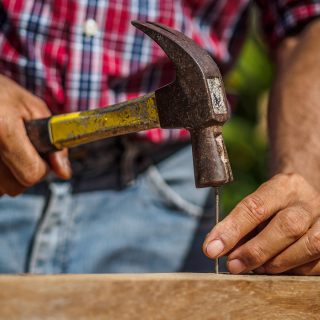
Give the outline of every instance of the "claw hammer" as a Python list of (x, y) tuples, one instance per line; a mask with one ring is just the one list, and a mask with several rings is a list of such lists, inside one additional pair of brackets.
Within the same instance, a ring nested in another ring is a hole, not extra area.
[(132, 24), (153, 39), (165, 52), (173, 64), (176, 74), (176, 78), (174, 82), (157, 90), (153, 93), (132, 100), (95, 110), (59, 115), (48, 118), (29, 121), (25, 123), (28, 136), (36, 149), (41, 155), (45, 155), (60, 150), (103, 138), (155, 128), (185, 128), (191, 133), (195, 180), (196, 188), (211, 187), (217, 187), (233, 181), (231, 169), (222, 134), (222, 126), (229, 119), (229, 115), (223, 82), (218, 67), (208, 53), (192, 40), (183, 34), (169, 27), (159, 23), (133, 21)]

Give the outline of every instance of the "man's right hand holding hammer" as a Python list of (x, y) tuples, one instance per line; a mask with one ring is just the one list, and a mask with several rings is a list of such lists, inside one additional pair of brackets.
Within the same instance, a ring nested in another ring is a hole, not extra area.
[(0, 95), (1, 97), (0, 106), (0, 196), (7, 194), (11, 196), (16, 196), (24, 192), (26, 188), (44, 179), (51, 169), (57, 176), (63, 179), (69, 179), (71, 175), (71, 171), (66, 149), (51, 155), (47, 158), (47, 162), (41, 158), (31, 143), (26, 133), (24, 121), (41, 118), (50, 117), (51, 113), (47, 107), (44, 101), (29, 92), (7, 77), (0, 75)]

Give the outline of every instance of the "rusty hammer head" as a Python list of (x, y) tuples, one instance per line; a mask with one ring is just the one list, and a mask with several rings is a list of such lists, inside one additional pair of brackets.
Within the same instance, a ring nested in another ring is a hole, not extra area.
[(161, 128), (185, 128), (191, 133), (196, 187), (202, 187), (217, 186), (228, 183), (233, 180), (231, 169), (222, 135), (222, 127), (229, 117), (224, 87), (218, 67), (208, 53), (192, 40), (176, 30), (159, 23), (133, 21), (132, 24), (153, 39), (165, 52), (173, 64), (176, 74), (176, 78), (174, 82), (160, 89), (155, 92), (160, 124)]

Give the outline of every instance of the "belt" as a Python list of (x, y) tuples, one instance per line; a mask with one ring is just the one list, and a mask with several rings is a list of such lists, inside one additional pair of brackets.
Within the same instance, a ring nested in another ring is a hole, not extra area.
[[(134, 141), (130, 135), (115, 137), (105, 139), (69, 149), (69, 157), (73, 173), (74, 180), (87, 180), (89, 185), (91, 181), (98, 181), (97, 177), (103, 175), (107, 179), (100, 179), (103, 183), (102, 189), (107, 189), (120, 190), (126, 188), (139, 174), (143, 172), (151, 165), (155, 165), (164, 160), (183, 148), (190, 144), (190, 140), (168, 143), (155, 144), (147, 142)], [(80, 187), (80, 184), (74, 183), (74, 192), (84, 192), (84, 186)], [(96, 189), (100, 189), (97, 184)]]

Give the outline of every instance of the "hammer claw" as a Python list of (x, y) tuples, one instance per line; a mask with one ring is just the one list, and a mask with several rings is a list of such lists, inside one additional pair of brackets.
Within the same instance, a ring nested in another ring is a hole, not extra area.
[[(172, 30), (176, 31), (175, 30), (164, 25), (160, 23), (157, 23), (148, 21), (144, 22), (138, 21), (132, 21), (132, 25), (146, 33), (145, 30), (147, 29), (151, 31), (154, 31), (167, 37), (168, 36), (167, 32), (168, 32), (174, 36), (178, 36)], [(177, 39), (173, 39), (171, 40), (175, 40)]]
[(181, 61), (178, 61), (172, 53), (178, 50), (183, 50), (183, 56), (191, 56), (193, 61), (212, 60), (209, 54), (204, 50), (196, 43), (192, 40), (180, 32), (160, 23), (154, 22), (149, 22), (131, 21), (134, 26), (142, 31), (155, 41), (165, 52), (169, 58), (175, 66), (176, 73), (179, 73), (179, 66), (181, 65)]
[(180, 39), (185, 41), (191, 44), (195, 42), (190, 42), (190, 38), (187, 37), (187, 36), (180, 32), (163, 24), (155, 22), (149, 22), (148, 20), (149, 23), (165, 30), (179, 37)]
[[(168, 40), (171, 40), (171, 47), (176, 46), (182, 47), (185, 51), (188, 48), (183, 48), (183, 43), (181, 43), (181, 39), (178, 35), (173, 32), (171, 28), (165, 26), (159, 23), (148, 22), (132, 21), (132, 25), (139, 29), (146, 34), (151, 38), (165, 51), (165, 46), (169, 45), (168, 44)], [(168, 57), (172, 60), (169, 54)]]

